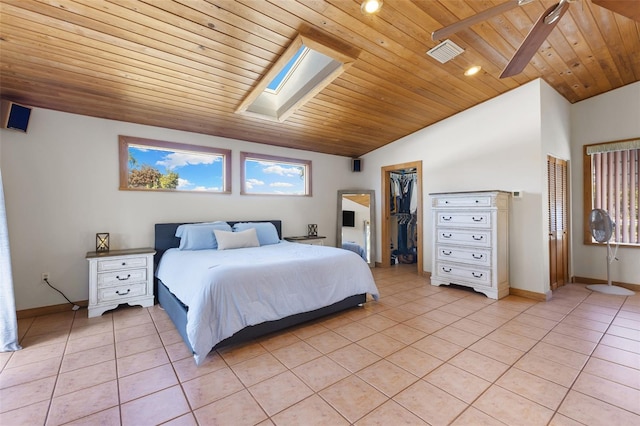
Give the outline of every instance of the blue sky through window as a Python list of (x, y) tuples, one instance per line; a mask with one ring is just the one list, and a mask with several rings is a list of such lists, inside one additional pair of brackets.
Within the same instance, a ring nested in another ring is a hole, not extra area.
[(208, 154), (201, 154), (192, 152), (157, 149), (141, 146), (129, 145), (129, 155), (135, 159), (136, 164), (129, 164), (129, 169), (141, 168), (146, 165), (154, 168), (163, 174), (174, 172), (179, 175), (177, 190), (198, 191), (211, 191), (220, 192), (224, 191), (224, 163), (222, 155)]
[(266, 89), (276, 92), (279, 88), (281, 84), (285, 81), (289, 74), (293, 69), (299, 59), (307, 48), (303, 44), (298, 50), (292, 58), (287, 62), (283, 68), (269, 84)]
[(306, 187), (305, 164), (300, 165), (287, 163), (261, 160), (247, 158), (244, 163), (245, 173), (245, 192), (255, 194), (272, 194), (295, 195), (306, 195)]

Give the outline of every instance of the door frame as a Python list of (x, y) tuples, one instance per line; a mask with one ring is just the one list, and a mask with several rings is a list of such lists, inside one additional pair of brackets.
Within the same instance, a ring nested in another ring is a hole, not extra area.
[(382, 189), (381, 194), (382, 199), (381, 206), (381, 258), (380, 267), (391, 267), (391, 250), (389, 245), (390, 235), (390, 222), (391, 218), (390, 209), (390, 174), (394, 171), (412, 168), (416, 168), (418, 186), (417, 197), (417, 208), (416, 212), (417, 218), (417, 239), (416, 243), (417, 249), (417, 268), (420, 275), (424, 274), (423, 263), (423, 255), (424, 251), (423, 244), (423, 199), (422, 195), (423, 191), (422, 176), (422, 161), (415, 161), (381, 167), (381, 185)]

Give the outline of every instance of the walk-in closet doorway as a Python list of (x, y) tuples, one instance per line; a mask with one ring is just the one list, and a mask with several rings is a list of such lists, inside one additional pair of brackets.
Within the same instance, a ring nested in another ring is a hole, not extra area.
[(419, 274), (423, 274), (423, 220), (422, 213), (423, 209), (422, 192), (422, 161), (383, 166), (381, 170), (382, 185), (381, 254), (380, 267), (389, 267), (398, 264), (414, 264)]

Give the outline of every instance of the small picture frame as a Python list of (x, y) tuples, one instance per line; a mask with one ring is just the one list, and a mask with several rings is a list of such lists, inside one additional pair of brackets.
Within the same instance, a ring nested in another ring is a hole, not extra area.
[(317, 224), (308, 224), (308, 234), (306, 234), (310, 237), (316, 237), (318, 234), (317, 228), (318, 230)]
[(109, 250), (109, 233), (97, 233), (96, 236), (96, 252), (108, 252)]

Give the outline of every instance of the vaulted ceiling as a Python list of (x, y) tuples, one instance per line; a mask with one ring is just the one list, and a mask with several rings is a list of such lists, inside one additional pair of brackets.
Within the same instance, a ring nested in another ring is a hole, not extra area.
[[(448, 37), (466, 51), (444, 65), (424, 53), (439, 43), (431, 40), (431, 32), (508, 0), (385, 0), (382, 10), (373, 16), (361, 14), (359, 0), (0, 0), (0, 96), (21, 104), (98, 117), (176, 129), (345, 156), (356, 157), (540, 77), (573, 103), (640, 80), (640, 23), (585, 0), (574, 1), (523, 72), (513, 77), (500, 79), (500, 73), (537, 19), (555, 0), (534, 0)], [(331, 42), (350, 46), (358, 55), (353, 65), (283, 122), (273, 122), (234, 113), (241, 103), (299, 33), (312, 33)], [(472, 65), (482, 65), (481, 73), (465, 78), (463, 70)]]

